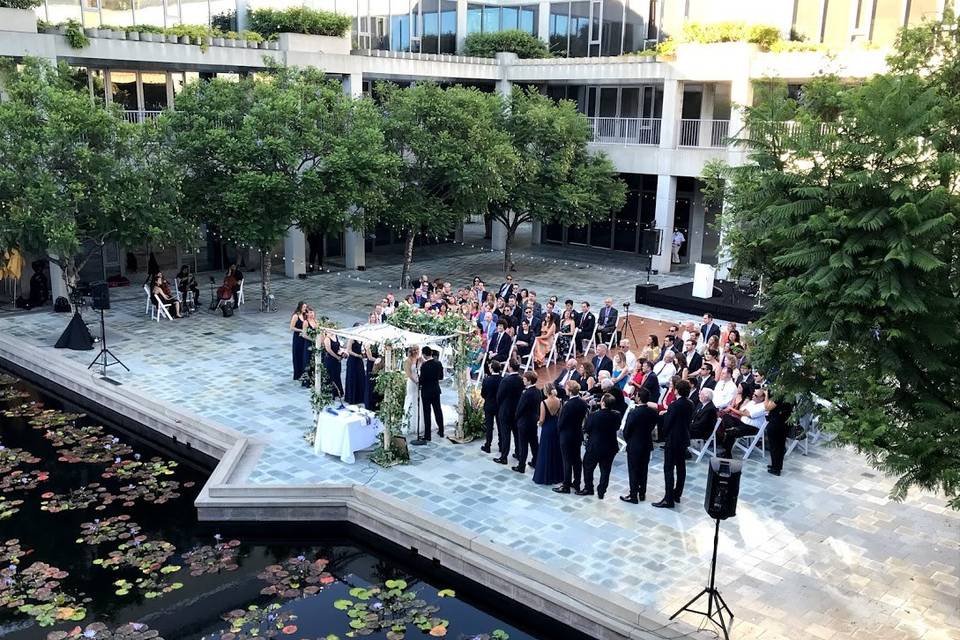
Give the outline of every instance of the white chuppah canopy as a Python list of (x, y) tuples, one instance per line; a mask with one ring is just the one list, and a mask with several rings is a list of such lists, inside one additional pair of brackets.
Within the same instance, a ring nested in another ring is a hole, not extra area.
[(341, 337), (357, 341), (366, 344), (381, 344), (387, 342), (391, 342), (403, 348), (407, 347), (432, 345), (437, 346), (454, 337), (454, 335), (438, 336), (423, 334), (401, 329), (388, 324), (366, 324), (347, 328), (327, 330)]

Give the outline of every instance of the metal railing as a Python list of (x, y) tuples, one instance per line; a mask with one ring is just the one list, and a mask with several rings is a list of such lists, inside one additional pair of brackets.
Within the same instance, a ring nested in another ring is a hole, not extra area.
[(158, 110), (124, 110), (122, 114), (123, 119), (132, 123), (139, 123), (157, 118), (162, 112)]
[(695, 147), (720, 148), (728, 146), (729, 120), (716, 120), (684, 119), (680, 122), (678, 142), (678, 147)]
[(632, 118), (594, 117), (588, 119), (591, 125), (593, 142), (603, 144), (646, 145), (659, 145), (660, 139), (661, 120), (657, 118)]

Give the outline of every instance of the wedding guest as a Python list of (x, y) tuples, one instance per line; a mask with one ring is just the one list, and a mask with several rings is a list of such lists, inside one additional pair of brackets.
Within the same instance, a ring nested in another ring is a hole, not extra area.
[(671, 403), (664, 417), (665, 434), (664, 465), (665, 496), (652, 506), (662, 508), (673, 508), (681, 499), (685, 481), (686, 465), (686, 455), (690, 439), (689, 429), (693, 414), (693, 406), (689, 399), (689, 383), (681, 379), (677, 384), (677, 399)]
[(556, 327), (552, 315), (546, 315), (541, 328), (540, 334), (536, 337), (534, 345), (534, 362), (536, 367), (542, 367), (553, 346)]
[(580, 375), (580, 383), (584, 391), (592, 393), (594, 387), (596, 383), (595, 371), (593, 364), (589, 362), (584, 362), (579, 365), (578, 372)]
[(613, 358), (613, 363), (612, 380), (615, 386), (622, 392), (627, 384), (631, 371), (626, 362), (625, 355), (621, 352), (617, 352)]
[(612, 373), (613, 369), (613, 362), (607, 354), (607, 345), (602, 343), (596, 346), (596, 354), (591, 361), (596, 371), (598, 372), (602, 370)]
[(543, 392), (544, 398), (540, 406), (539, 416), (540, 432), (539, 446), (536, 456), (536, 462), (533, 480), (536, 484), (549, 485), (556, 485), (563, 482), (563, 464), (558, 427), (558, 418), (561, 408), (561, 402), (558, 396), (556, 386), (549, 382), (544, 385)]
[(653, 447), (653, 431), (657, 424), (658, 418), (657, 412), (648, 405), (650, 399), (647, 389), (639, 388), (635, 395), (635, 406), (628, 414), (623, 431), (623, 436), (626, 443), (628, 474), (628, 494), (619, 497), (623, 501), (635, 504), (645, 500), (649, 463)]
[(290, 319), (289, 326), (292, 337), (291, 346), (292, 350), (293, 372), (293, 378), (296, 382), (300, 380), (304, 371), (304, 357), (303, 352), (307, 345), (302, 338), (304, 321), (303, 314), (306, 304), (304, 301), (299, 301)]
[(690, 439), (706, 440), (712, 434), (717, 422), (718, 412), (713, 402), (713, 390), (709, 388), (703, 388), (698, 393), (698, 401), (691, 424), (690, 431)]
[(302, 387), (309, 387), (311, 381), (315, 375), (315, 343), (309, 332), (319, 330), (319, 325), (315, 311), (312, 306), (306, 305), (303, 310), (303, 319), (302, 330), (298, 336), (303, 345), (301, 348), (301, 370), (307, 375), (302, 375), (300, 379)]
[(375, 389), (375, 384), (378, 373), (375, 368), (380, 361), (378, 347), (375, 343), (374, 345), (364, 345), (365, 392), (364, 403), (365, 408), (371, 411), (376, 411), (379, 407), (382, 397), (378, 399)]
[(588, 416), (584, 429), (586, 440), (583, 462), (583, 473), (584, 485), (582, 490), (576, 492), (577, 495), (594, 495), (593, 475), (599, 465), (600, 477), (596, 487), (597, 499), (603, 499), (609, 483), (609, 477), (618, 449), (617, 435), (622, 417), (620, 413), (611, 408), (615, 400), (614, 396), (608, 393), (601, 398), (601, 409)]
[(653, 334), (648, 334), (646, 345), (640, 350), (640, 359), (655, 362), (659, 359), (660, 352), (659, 343), (657, 336)]
[(633, 354), (631, 350), (631, 344), (629, 340), (625, 338), (620, 340), (619, 344), (620, 352), (624, 357), (625, 361), (626, 369), (631, 372), (635, 370), (637, 359), (636, 355)]
[[(517, 406), (516, 416), (518, 440), (518, 464), (511, 469), (519, 473), (524, 473), (527, 464), (535, 468), (538, 463), (538, 451), (537, 426), (540, 410), (540, 405), (543, 398), (542, 394), (536, 386), (538, 379), (537, 373), (528, 370), (522, 376), (524, 388)], [(527, 462), (528, 452), (531, 460)]]
[[(342, 350), (337, 336), (331, 329), (324, 333), (323, 342), (324, 353), (323, 356), (323, 365), (327, 375), (328, 380), (332, 387), (332, 394), (334, 398), (342, 398), (344, 394), (341, 376), (342, 371), (341, 366), (342, 360), (347, 357), (346, 353)], [(308, 314), (313, 310), (308, 309)]]
[(563, 466), (563, 481), (561, 485), (553, 488), (553, 492), (569, 494), (572, 490), (579, 491), (581, 486), (582, 463), (581, 452), (583, 438), (582, 429), (584, 420), (589, 410), (587, 403), (580, 396), (581, 387), (579, 383), (574, 380), (569, 380), (566, 384), (566, 393), (569, 399), (563, 404), (558, 420), (558, 429)]
[(565, 401), (566, 395), (565, 386), (567, 381), (572, 380), (579, 382), (581, 381), (581, 376), (578, 370), (578, 364), (576, 358), (568, 358), (564, 368), (554, 381), (554, 386), (560, 399)]
[(577, 345), (578, 352), (585, 353), (584, 349), (587, 343), (594, 334), (596, 323), (596, 319), (594, 315), (590, 310), (590, 303), (584, 300), (581, 305), (581, 312), (577, 323), (578, 331), (578, 340), (581, 344)]
[(767, 472), (777, 476), (781, 475), (786, 446), (786, 442), (788, 430), (788, 422), (793, 410), (793, 404), (787, 401), (784, 396), (767, 399), (767, 423), (765, 434), (768, 439), (771, 458), (771, 464), (767, 467)]
[(534, 343), (535, 339), (534, 333), (530, 326), (529, 320), (524, 318), (521, 322), (516, 334), (516, 352), (521, 359), (525, 359), (530, 353)]
[[(353, 339), (347, 341), (346, 351), (347, 355), (344, 400), (347, 404), (358, 405), (363, 403), (366, 396), (365, 384), (366, 380), (364, 361), (363, 344)], [(353, 325), (360, 326), (360, 322)]]
[(612, 336), (616, 330), (617, 324), (618, 311), (613, 305), (613, 299), (608, 297), (604, 301), (604, 306), (599, 312), (596, 332), (597, 344), (606, 344), (610, 342)]
[(738, 408), (730, 408), (721, 420), (720, 430), (718, 432), (718, 442), (721, 446), (724, 457), (728, 458), (732, 457), (732, 450), (737, 438), (755, 435), (763, 428), (767, 421), (766, 391), (762, 389), (756, 389), (753, 393), (752, 398)]
[(518, 367), (514, 361), (509, 361), (506, 366), (506, 373), (500, 383), (496, 396), (497, 410), (497, 422), (499, 437), (499, 456), (493, 460), (499, 464), (507, 464), (511, 441), (511, 436), (517, 431), (516, 416), (517, 406), (524, 389), (523, 382), (518, 374)]
[(576, 322), (572, 308), (565, 308), (558, 327), (557, 350), (558, 357), (565, 357), (568, 355), (575, 355), (569, 350), (576, 331)]
[(485, 441), (481, 448), (483, 452), (490, 453), (493, 435), (495, 418), (497, 414), (497, 394), (502, 378), (501, 374), (502, 364), (494, 360), (490, 365), (490, 373), (483, 380), (481, 386), (481, 397), (483, 401), (485, 436)]

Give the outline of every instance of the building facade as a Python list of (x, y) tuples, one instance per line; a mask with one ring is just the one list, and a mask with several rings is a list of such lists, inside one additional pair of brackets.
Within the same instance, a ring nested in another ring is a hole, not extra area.
[[(103, 26), (206, 24), (218, 13), (235, 10), (242, 19), (248, 9), (286, 6), (285, 0), (45, 0), (36, 17), (55, 23), (74, 18), (86, 26), (91, 45), (73, 50), (58, 33), (39, 32), (31, 20), (0, 19), (0, 57), (35, 56), (65, 62), (86, 71), (92, 99), (121, 105), (128, 119), (140, 120), (172, 107), (185, 84), (216, 76), (230, 78), (264, 69), (266, 57), (282, 64), (317, 67), (342, 80), (346, 91), (359, 97), (377, 80), (457, 82), (506, 93), (515, 84), (535, 87), (553, 98), (574, 100), (592, 125), (592, 147), (609, 155), (629, 188), (623, 209), (581, 228), (534, 224), (533, 241), (586, 246), (629, 254), (654, 253), (653, 269), (670, 271), (670, 243), (676, 229), (683, 232), (682, 263), (717, 262), (720, 242), (711, 211), (705, 210), (697, 179), (712, 158), (739, 163), (743, 154), (731, 141), (742, 129), (741, 105), (751, 104), (754, 81), (773, 78), (799, 85), (825, 72), (856, 80), (885, 70), (885, 56), (899, 28), (941, 15), (944, 0), (543, 0), (536, 2), (445, 0), (311, 0), (304, 5), (354, 16), (352, 35), (334, 43), (311, 36), (282, 34), (277, 41), (261, 44), (215, 39), (201, 47), (158, 35), (133, 36), (97, 28)], [(770, 53), (744, 43), (681, 45), (671, 59), (628, 54), (648, 48), (681, 29), (686, 20), (708, 23), (729, 19), (777, 26), (784, 37), (829, 45), (834, 51)], [(315, 254), (342, 255), (347, 268), (363, 268), (366, 252), (391, 238), (368, 230), (325, 239), (321, 248), (294, 230), (281, 250), (288, 276), (308, 270)], [(556, 57), (522, 61), (507, 53), (487, 60), (457, 55), (468, 33), (523, 29), (547, 42)], [(502, 229), (493, 229), (493, 247), (503, 245)], [(660, 246), (650, 248), (650, 230), (659, 230)]]

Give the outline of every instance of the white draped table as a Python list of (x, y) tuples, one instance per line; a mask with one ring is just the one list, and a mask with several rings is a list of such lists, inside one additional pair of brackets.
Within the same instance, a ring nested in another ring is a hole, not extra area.
[(372, 413), (360, 407), (346, 406), (342, 408), (327, 408), (320, 412), (317, 421), (314, 448), (315, 453), (325, 453), (339, 457), (344, 462), (350, 464), (355, 462), (355, 452), (368, 448), (377, 443), (383, 428), (381, 421)]

